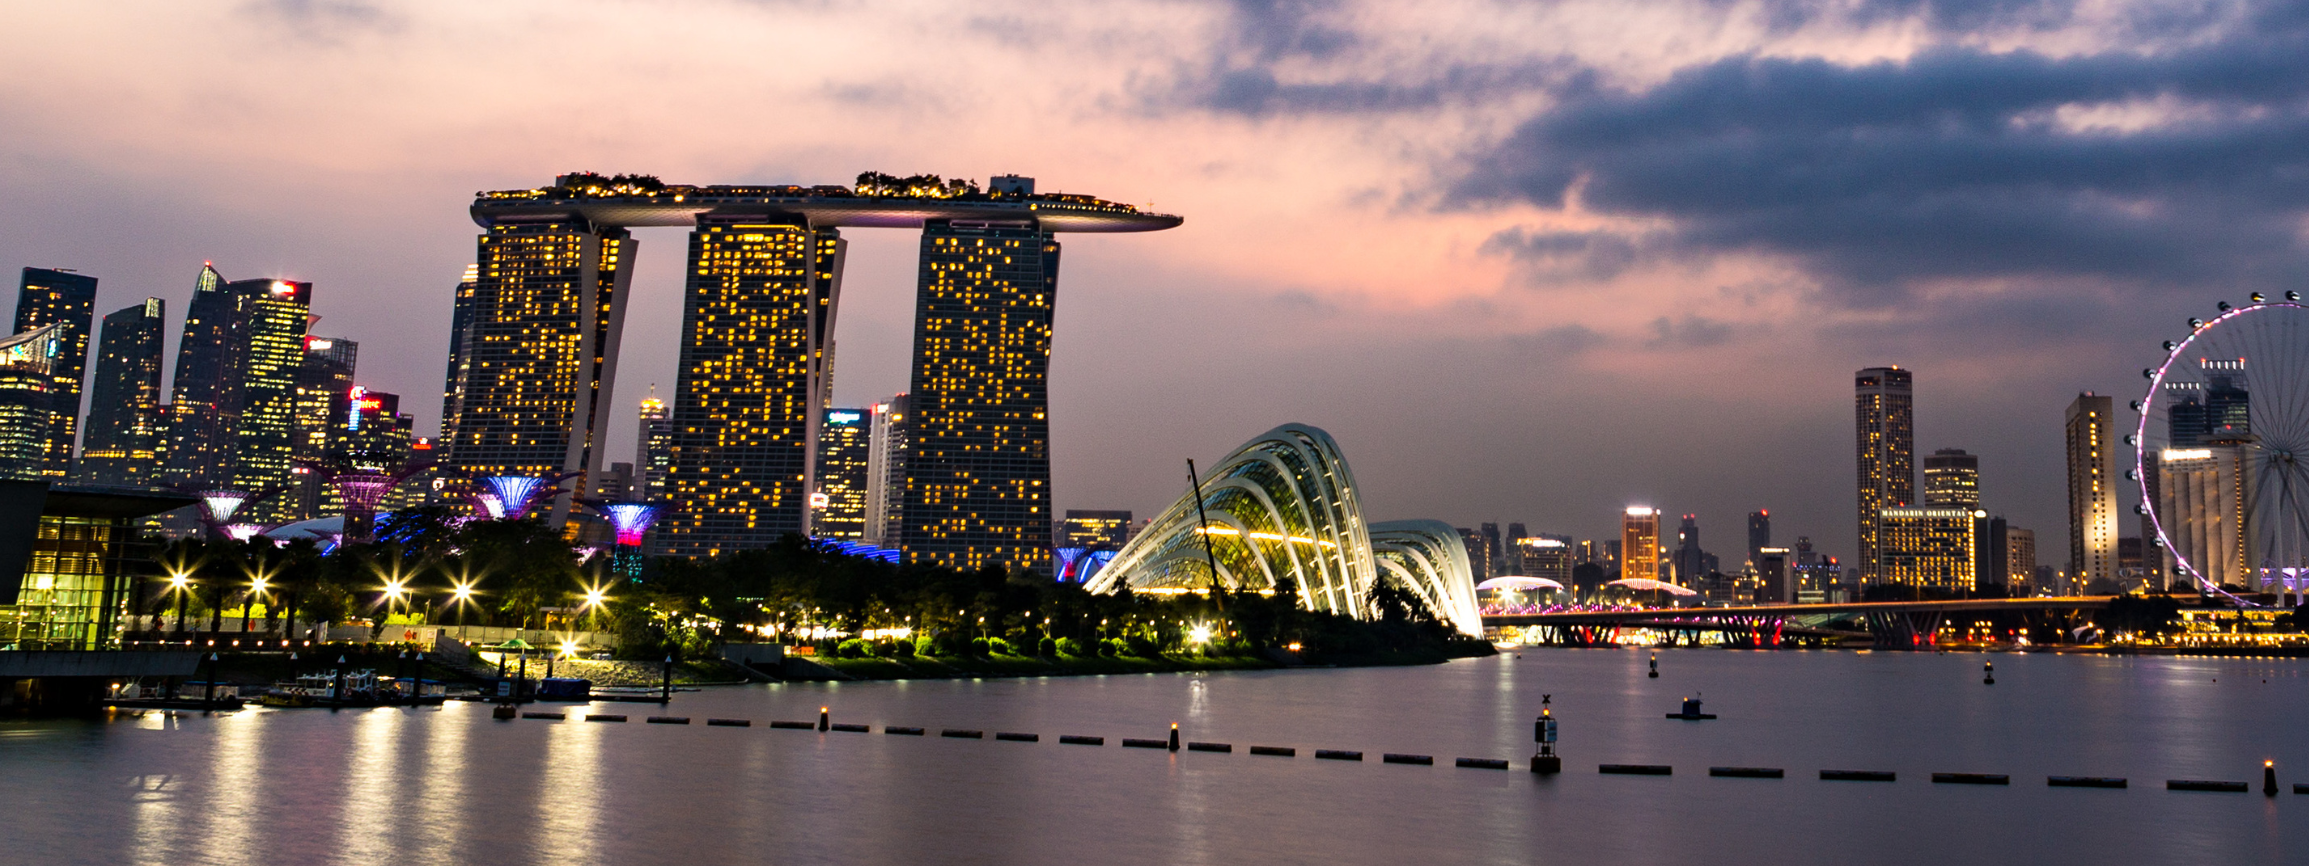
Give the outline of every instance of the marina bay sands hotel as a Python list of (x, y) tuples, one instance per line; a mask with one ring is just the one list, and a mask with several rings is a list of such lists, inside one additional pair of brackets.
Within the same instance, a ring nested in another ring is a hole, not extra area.
[[(667, 555), (698, 556), (768, 546), (785, 533), (809, 533), (819, 422), (829, 401), (834, 329), (841, 293), (847, 227), (921, 230), (903, 487), (895, 545), (908, 560), (962, 567), (1042, 565), (1049, 555), (1052, 512), (1047, 384), (1062, 232), (1140, 232), (1177, 227), (1183, 219), (1080, 195), (1036, 193), (1031, 177), (994, 177), (986, 187), (927, 176), (899, 178), (869, 173), (855, 186), (672, 186), (644, 176), (565, 175), (547, 188), (479, 193), (470, 210), (480, 227), (476, 274), (458, 291), (445, 400), (440, 462), (457, 476), (574, 476), (583, 492), (602, 468), (636, 245), (629, 228), (690, 226), (678, 375), (671, 412), (671, 468), (665, 490), (672, 508), (659, 523), (653, 547)], [(570, 512), (570, 493), (551, 505), (557, 524)]]

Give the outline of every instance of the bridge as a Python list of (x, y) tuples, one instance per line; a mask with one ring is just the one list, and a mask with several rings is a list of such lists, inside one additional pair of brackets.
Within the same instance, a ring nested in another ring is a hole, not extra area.
[[(2065, 634), (2091, 612), (2107, 608), (2113, 596), (2064, 597), (1712, 607), (1512, 613), (1486, 611), (1481, 619), (1488, 634), (1502, 627), (1524, 628), (1526, 637), (1537, 636), (1542, 643), (1575, 646), (1615, 646), (1622, 631), (1649, 630), (1663, 634), (1670, 646), (1684, 639), (1696, 646), (1701, 632), (1718, 632), (1728, 645), (1763, 648), (1803, 645), (1829, 645), (1850, 637), (1870, 636), (1876, 649), (1919, 650), (1937, 647), (1938, 634), (1953, 616), (1985, 621), (2010, 633), (2048, 630)], [(1827, 627), (1845, 619), (1864, 623), (1866, 631)]]

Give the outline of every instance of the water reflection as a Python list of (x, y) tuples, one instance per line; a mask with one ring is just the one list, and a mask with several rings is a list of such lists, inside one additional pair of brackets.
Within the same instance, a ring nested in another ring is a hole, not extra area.
[[(532, 845), (537, 845), (546, 860), (576, 863), (603, 863), (595, 834), (600, 831), (601, 806), (602, 740), (611, 726), (607, 723), (569, 722), (549, 723), (553, 729), (545, 732), (544, 762), (535, 791)], [(591, 706), (570, 708), (569, 718), (578, 721)]]

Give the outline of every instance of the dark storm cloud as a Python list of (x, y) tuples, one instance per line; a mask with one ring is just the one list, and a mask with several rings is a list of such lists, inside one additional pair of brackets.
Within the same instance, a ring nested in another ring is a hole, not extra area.
[(1418, 72), (1397, 75), (1361, 74), (1359, 64), (1346, 64), (1351, 72), (1330, 79), (1288, 80), (1276, 72), (1279, 65), (1294, 61), (1322, 63), (1344, 59), (1371, 40), (1331, 22), (1341, 4), (1306, 0), (1237, 0), (1229, 3), (1224, 30), (1208, 58), (1197, 62), (1148, 94), (1147, 101), (1160, 106), (1182, 106), (1249, 116), (1306, 113), (1339, 114), (1419, 110), (1457, 99), (1550, 87), (1579, 69), (1567, 60), (1538, 60), (1493, 64), (1448, 61)]
[[(2304, 276), (2304, 215), (2309, 213), (2309, 17), (2291, 6), (2269, 9), (2231, 36), (2156, 55), (2111, 51), (2066, 57), (1939, 47), (1902, 62), (1845, 66), (1822, 60), (1740, 56), (1686, 68), (1645, 90), (1576, 89), (1476, 159), (1453, 190), (1459, 202), (1527, 201), (1558, 208), (1573, 194), (1593, 213), (1664, 219), (1675, 226), (1667, 241), (1686, 252), (1751, 251), (1795, 257), (1846, 303), (1894, 302), (1919, 281), (1937, 278), (2090, 277), (2137, 284), (2294, 281)], [(2189, 120), (2131, 132), (2067, 129), (2053, 117), (2063, 107), (2137, 104), (2156, 100), (2189, 113)], [(1518, 255), (1564, 242), (1543, 238), (1493, 240)]]

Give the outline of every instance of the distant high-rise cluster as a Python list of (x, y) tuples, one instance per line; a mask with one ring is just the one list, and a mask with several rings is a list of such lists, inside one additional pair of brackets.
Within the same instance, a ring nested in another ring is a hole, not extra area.
[(111, 312), (93, 329), (97, 278), (68, 270), (25, 268), (17, 297), (16, 334), (0, 344), (0, 475), (124, 487), (233, 491), (248, 502), (231, 516), (238, 523), (274, 525), (341, 513), (343, 505), (329, 480), (348, 470), (382, 471), (408, 461), (413, 448), (410, 418), (398, 412), (398, 397), (355, 385), (356, 346), (350, 341), (313, 335), (312, 283), (274, 279), (229, 280), (206, 262), (195, 277), (168, 389), (162, 389), (167, 305), (157, 297)]

